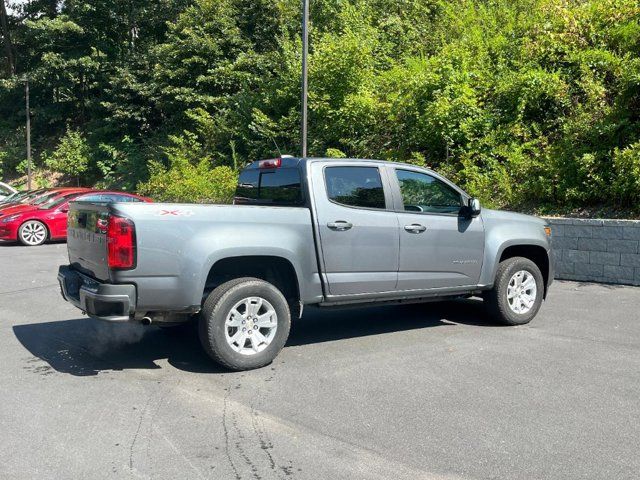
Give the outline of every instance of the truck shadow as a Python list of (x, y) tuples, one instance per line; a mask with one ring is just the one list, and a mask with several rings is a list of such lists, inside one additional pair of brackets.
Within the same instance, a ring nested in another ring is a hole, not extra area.
[[(86, 318), (19, 325), (13, 327), (14, 335), (32, 355), (46, 362), (56, 371), (77, 376), (92, 376), (102, 372), (132, 369), (160, 369), (157, 360), (167, 359), (170, 365), (181, 370), (198, 373), (223, 373), (228, 372), (210, 360), (201, 347), (195, 328), (186, 328), (175, 331), (163, 331), (156, 327), (144, 327), (138, 324), (113, 324)], [(457, 324), (492, 326), (486, 319), (480, 301), (464, 301), (416, 305), (384, 306), (355, 309), (307, 309), (302, 319), (294, 322), (286, 347), (308, 345), (338, 340), (434, 327), (444, 327)]]

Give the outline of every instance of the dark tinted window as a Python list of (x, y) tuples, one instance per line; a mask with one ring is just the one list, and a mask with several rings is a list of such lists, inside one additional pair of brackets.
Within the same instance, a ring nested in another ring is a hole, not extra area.
[(244, 170), (240, 175), (235, 198), (235, 204), (258, 204), (281, 205), (299, 205), (303, 203), (301, 181), (300, 174), (298, 168), (281, 168), (265, 170), (252, 168)]
[(410, 211), (432, 213), (459, 213), (461, 206), (461, 195), (455, 190), (443, 182), (430, 175), (422, 173), (404, 170), (396, 170), (397, 177), (399, 182), (403, 201), (404, 209)]
[(386, 208), (383, 188), (378, 168), (374, 167), (327, 167), (325, 170), (325, 181), (329, 198), (335, 202), (350, 206), (382, 209)]

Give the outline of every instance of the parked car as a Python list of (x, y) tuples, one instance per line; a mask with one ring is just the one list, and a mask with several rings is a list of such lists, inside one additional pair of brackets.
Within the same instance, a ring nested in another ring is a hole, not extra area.
[(65, 193), (88, 192), (92, 190), (85, 188), (74, 188), (64, 187), (66, 188), (42, 189), (33, 191), (21, 197), (15, 201), (0, 206), (0, 215), (4, 216), (9, 214), (18, 213), (22, 211), (29, 210), (33, 208), (44, 204), (54, 198)]
[(0, 202), (0, 215), (14, 207), (21, 207), (17, 210), (23, 209), (25, 205), (37, 205), (42, 204), (54, 197), (64, 192), (81, 191), (89, 192), (92, 189), (81, 187), (57, 187), (55, 188), (43, 188), (30, 191), (19, 192), (16, 196), (4, 202)]
[(36, 190), (26, 191), (22, 191), (8, 197), (0, 201), (0, 209), (6, 208), (8, 206), (16, 205), (21, 203), (25, 203), (48, 191), (48, 189), (38, 189)]
[(18, 193), (18, 191), (6, 183), (0, 182), (0, 201), (2, 201)]
[(84, 201), (104, 203), (113, 202), (149, 202), (147, 198), (124, 192), (92, 190), (84, 188), (58, 189), (41, 196), (30, 204), (17, 205), (0, 211), (0, 240), (18, 241), (27, 246), (37, 246), (48, 240), (65, 240), (67, 235), (67, 217), (69, 209), (69, 202), (80, 198)]
[(240, 174), (235, 205), (137, 204), (116, 203), (105, 206), (73, 201), (70, 212), (68, 246), (70, 265), (60, 266), (58, 277), (64, 298), (94, 318), (118, 322), (134, 321), (168, 327), (198, 317), (201, 342), (212, 359), (229, 368), (238, 370), (262, 367), (273, 360), (286, 343), (292, 317), (300, 316), (305, 305), (332, 306), (394, 302), (423, 302), (481, 295), (492, 316), (510, 326), (528, 323), (536, 315), (553, 279), (550, 230), (543, 220), (530, 216), (486, 209), (457, 186), (432, 171), (407, 164), (365, 160), (277, 158), (253, 163)]

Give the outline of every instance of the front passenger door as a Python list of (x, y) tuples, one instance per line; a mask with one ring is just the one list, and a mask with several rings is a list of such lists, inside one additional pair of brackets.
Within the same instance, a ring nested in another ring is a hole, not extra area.
[(394, 168), (391, 176), (396, 182), (402, 204), (397, 206), (399, 223), (400, 247), (398, 290), (424, 290), (477, 285), (481, 271), (484, 248), (484, 230), (481, 217), (469, 218), (461, 214), (463, 203), (463, 196), (458, 191), (434, 175), (411, 169)]

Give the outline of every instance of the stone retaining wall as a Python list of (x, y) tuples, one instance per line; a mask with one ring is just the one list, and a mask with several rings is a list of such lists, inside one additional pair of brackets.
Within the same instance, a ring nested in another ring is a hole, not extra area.
[(640, 221), (628, 220), (552, 218), (545, 218), (551, 226), (556, 268), (555, 278), (560, 279), (636, 285), (640, 285)]

